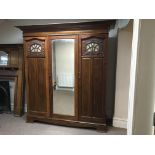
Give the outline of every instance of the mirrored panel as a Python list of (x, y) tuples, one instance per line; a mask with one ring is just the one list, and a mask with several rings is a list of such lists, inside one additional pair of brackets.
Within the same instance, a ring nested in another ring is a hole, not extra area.
[(0, 66), (7, 66), (8, 64), (8, 54), (6, 52), (2, 51), (0, 51)]
[(74, 52), (75, 47), (74, 39), (55, 39), (57, 40), (52, 40), (52, 69), (53, 89), (53, 112), (54, 114), (67, 115), (73, 116), (75, 115), (74, 96)]

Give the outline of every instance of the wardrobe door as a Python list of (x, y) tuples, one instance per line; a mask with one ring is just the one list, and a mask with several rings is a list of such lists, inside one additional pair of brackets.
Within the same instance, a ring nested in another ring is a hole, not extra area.
[(79, 119), (82, 121), (94, 122), (99, 123), (105, 123), (105, 95), (106, 75), (107, 54), (107, 34), (103, 34), (97, 35), (93, 34), (95, 35), (84, 35), (80, 36), (80, 47), (81, 51), (79, 56), (80, 63), (79, 61), (80, 68), (79, 72), (80, 76), (79, 97), (79, 102), (80, 100), (79, 107)]
[(26, 66), (25, 64), (26, 74), (26, 89), (28, 100), (28, 116), (29, 114), (32, 115), (43, 116), (47, 115), (48, 95), (48, 89), (47, 85), (48, 81), (47, 64), (47, 56), (45, 47), (46, 41), (45, 43), (45, 38), (37, 38), (33, 39), (34, 38), (25, 40), (25, 60)]

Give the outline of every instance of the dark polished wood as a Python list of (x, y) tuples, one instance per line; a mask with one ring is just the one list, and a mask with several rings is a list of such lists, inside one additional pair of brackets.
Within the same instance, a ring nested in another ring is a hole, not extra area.
[[(80, 86), (79, 90), (81, 95), (79, 96), (80, 100), (79, 105), (79, 117), (81, 121), (95, 122), (106, 123), (106, 119), (105, 108), (106, 104), (105, 101), (106, 75), (107, 51), (107, 41), (106, 41), (108, 38), (107, 34), (99, 34), (101, 35), (96, 34), (93, 34), (89, 35), (80, 35), (80, 48), (81, 46), (79, 60), (80, 69), (79, 71), (81, 75), (80, 76)], [(86, 47), (84, 47), (92, 43), (94, 43), (91, 45), (87, 47), (92, 49), (90, 49), (91, 53)], [(96, 51), (95, 49), (96, 46)]]
[(74, 23), (70, 23), (56, 24), (42, 25), (38, 25), (22, 26), (15, 26), (20, 29), (25, 33), (32, 32), (48, 32), (52, 31), (50, 32), (63, 31), (74, 31), (81, 30), (79, 31), (84, 30), (96, 30), (100, 29), (102, 30), (106, 30), (107, 33), (108, 31), (107, 27), (108, 28), (115, 23), (115, 20), (106, 20), (102, 21), (88, 22)]
[(12, 71), (20, 69), (16, 66), (0, 66), (0, 70), (8, 70)]
[(45, 118), (46, 117), (37, 116), (37, 117), (33, 115), (27, 115), (27, 122), (29, 123), (38, 122), (36, 121), (47, 123), (58, 125), (66, 126), (71, 127), (86, 128), (91, 128), (96, 129), (100, 131), (101, 131), (101, 130), (105, 132), (107, 131), (107, 127), (106, 124), (100, 123), (86, 122), (82, 121), (78, 121), (70, 119), (62, 118), (49, 118), (51, 117)]
[[(49, 102), (48, 96), (49, 98), (48, 94), (49, 92), (47, 84), (49, 84), (48, 81), (48, 73), (47, 64), (48, 56), (46, 48), (46, 38), (38, 38), (32, 39), (34, 38), (29, 38), (24, 41), (25, 47), (24, 49), (25, 53), (25, 62), (26, 80), (27, 96), (28, 104), (28, 108), (27, 110), (29, 114), (44, 116), (47, 116), (48, 114), (48, 100)], [(38, 53), (44, 53), (43, 56), (40, 57), (40, 55), (35, 55), (29, 51), (32, 41), (34, 44), (35, 40), (37, 44), (41, 39), (41, 44), (42, 48), (41, 49), (42, 51)], [(43, 45), (42, 43), (43, 41)]]
[(13, 80), (15, 81), (15, 85), (14, 102), (14, 114), (17, 116), (21, 116), (24, 112), (24, 100), (23, 102), (24, 96), (24, 71), (23, 54), (23, 45), (21, 44), (0, 44), (0, 50), (6, 52), (8, 55), (8, 65), (6, 66), (0, 66), (0, 79), (5, 80)]
[[(115, 20), (108, 20), (106, 21), (79, 23), (56, 24), (48, 25), (24, 26), (18, 26), (24, 33), (24, 47), (26, 79), (26, 86), (28, 102), (27, 122), (39, 121), (44, 122), (61, 125), (81, 127), (87, 127), (106, 130), (106, 121), (105, 108), (107, 103), (105, 103), (106, 93), (105, 86), (106, 88), (106, 72), (108, 61), (107, 62), (108, 44), (108, 33), (110, 26), (115, 24)], [(53, 114), (52, 105), (53, 97), (52, 78), (52, 71), (51, 46), (52, 48), (51, 41), (53, 39), (62, 39), (65, 38), (71, 38), (75, 39), (75, 99), (75, 117), (70, 116)], [(89, 51), (90, 48), (87, 44), (92, 44), (93, 48)], [(36, 43), (37, 49), (33, 51), (33, 48)], [(39, 53), (33, 53), (38, 51), (39, 49)]]

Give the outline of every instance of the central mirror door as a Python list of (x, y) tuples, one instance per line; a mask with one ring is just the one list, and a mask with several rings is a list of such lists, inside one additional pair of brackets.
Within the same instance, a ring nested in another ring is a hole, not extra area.
[(52, 55), (51, 53), (52, 61), (52, 68), (51, 66), (52, 72), (52, 82), (53, 94), (52, 111), (53, 115), (60, 115), (71, 116), (75, 116), (75, 80), (75, 44), (75, 39), (69, 38), (60, 39), (62, 38), (55, 38), (57, 39), (52, 39), (51, 41)]

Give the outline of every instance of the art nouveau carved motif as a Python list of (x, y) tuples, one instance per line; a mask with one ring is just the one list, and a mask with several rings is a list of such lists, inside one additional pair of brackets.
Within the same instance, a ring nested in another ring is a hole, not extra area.
[(88, 39), (83, 39), (82, 44), (82, 56), (104, 56), (104, 52), (103, 48), (104, 44), (103, 43), (103, 39), (97, 38), (90, 38)]
[(31, 48), (31, 52), (41, 52), (42, 48), (41, 45), (34, 43), (36, 44), (32, 44), (30, 48)]
[(29, 42), (28, 43), (28, 56), (31, 57), (44, 57), (45, 56), (45, 52), (44, 48), (45, 44), (44, 46), (44, 41), (37, 40), (33, 40)]

